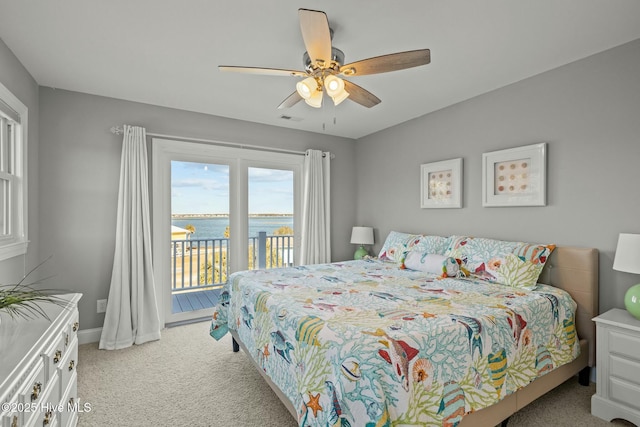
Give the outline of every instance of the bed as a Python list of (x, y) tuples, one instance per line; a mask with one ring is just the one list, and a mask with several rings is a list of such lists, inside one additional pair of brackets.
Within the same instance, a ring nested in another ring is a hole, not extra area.
[(509, 287), (472, 278), (457, 278), (401, 268), (395, 263), (367, 260), (269, 270), (256, 270), (232, 274), (213, 315), (210, 334), (218, 340), (228, 332), (233, 336), (234, 352), (241, 347), (301, 426), (468, 425), (497, 425), (532, 401), (578, 373), (581, 383), (589, 383), (589, 367), (594, 366), (595, 330), (591, 318), (598, 314), (598, 250), (590, 248), (557, 247), (546, 261), (533, 290)]

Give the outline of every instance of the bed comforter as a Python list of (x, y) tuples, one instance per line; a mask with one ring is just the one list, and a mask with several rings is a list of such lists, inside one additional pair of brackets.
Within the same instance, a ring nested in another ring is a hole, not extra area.
[(235, 329), (251, 356), (297, 408), (299, 426), (319, 426), (456, 425), (465, 414), (491, 405), (557, 367), (574, 360), (580, 352), (574, 323), (576, 304), (565, 291), (542, 284), (532, 291), (464, 279), (443, 279), (427, 273), (400, 269), (395, 265), (374, 260), (363, 260), (280, 269), (246, 271), (231, 275), (213, 315), (210, 334), (218, 340), (231, 328)]

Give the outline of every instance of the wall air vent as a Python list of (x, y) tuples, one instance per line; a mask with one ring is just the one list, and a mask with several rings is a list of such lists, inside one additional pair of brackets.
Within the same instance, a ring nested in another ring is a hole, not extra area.
[(282, 115), (278, 118), (285, 120), (292, 121), (302, 121), (303, 119), (299, 117), (295, 117), (286, 115)]

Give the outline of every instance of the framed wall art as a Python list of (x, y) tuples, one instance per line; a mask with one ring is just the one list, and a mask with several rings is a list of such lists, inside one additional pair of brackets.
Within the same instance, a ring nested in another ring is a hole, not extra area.
[(483, 154), (483, 207), (520, 206), (546, 206), (546, 142), (531, 145), (491, 152)]
[(462, 182), (463, 162), (462, 158), (448, 160), (424, 164), (421, 165), (421, 208), (462, 208)]

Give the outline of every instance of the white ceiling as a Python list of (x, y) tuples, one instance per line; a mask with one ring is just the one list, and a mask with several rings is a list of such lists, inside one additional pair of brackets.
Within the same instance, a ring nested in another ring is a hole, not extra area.
[[(291, 1), (238, 0), (226, 1), (200, 0), (0, 0), (0, 36), (40, 85), (274, 125), (353, 138), (366, 135), (621, 44), (640, 37), (640, 1), (636, 0), (357, 0)], [(432, 63), (426, 66), (377, 75), (355, 77), (351, 80), (378, 96), (383, 101), (371, 110), (347, 100), (335, 108), (327, 98), (322, 109), (313, 109), (302, 102), (287, 110), (275, 109), (295, 88), (296, 78), (223, 73), (217, 70), (218, 65), (256, 66), (302, 70), (303, 43), (296, 9), (301, 7), (325, 11), (334, 32), (333, 45), (343, 51), (348, 62), (400, 51), (430, 48)], [(300, 121), (281, 120), (282, 113), (295, 117)]]

